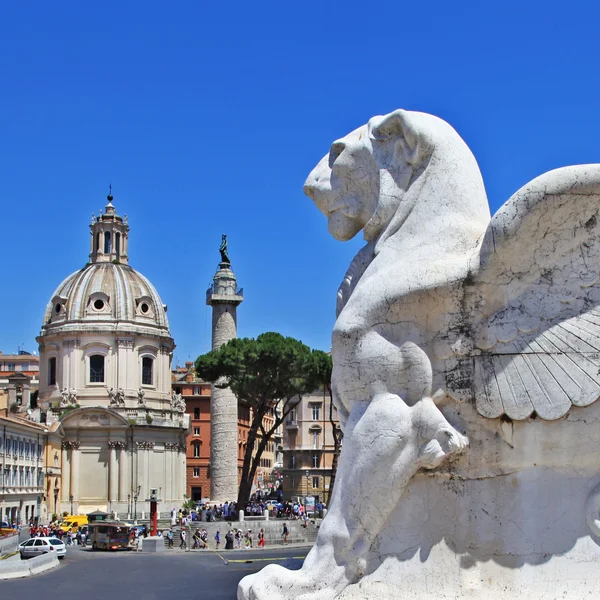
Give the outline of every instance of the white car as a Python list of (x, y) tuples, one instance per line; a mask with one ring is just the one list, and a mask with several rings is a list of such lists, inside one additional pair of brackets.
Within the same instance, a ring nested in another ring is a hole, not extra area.
[(66, 554), (66, 548), (64, 543), (56, 537), (36, 537), (19, 544), (19, 551), (22, 558), (29, 558), (37, 556), (44, 553), (56, 551), (58, 558), (63, 558)]

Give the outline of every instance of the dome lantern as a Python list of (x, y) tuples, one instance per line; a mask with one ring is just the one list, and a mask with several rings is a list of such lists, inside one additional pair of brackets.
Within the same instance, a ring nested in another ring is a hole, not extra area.
[(117, 213), (113, 204), (112, 185), (109, 188), (109, 193), (107, 197), (108, 202), (102, 215), (102, 210), (97, 219), (93, 217), (90, 226), (91, 237), (90, 250), (90, 263), (112, 262), (124, 264), (128, 264), (128, 237), (129, 227), (127, 223), (127, 219), (123, 220)]

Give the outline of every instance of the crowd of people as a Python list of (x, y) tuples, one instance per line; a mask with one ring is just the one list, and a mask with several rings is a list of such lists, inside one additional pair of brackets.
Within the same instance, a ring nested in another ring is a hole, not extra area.
[(77, 544), (85, 547), (87, 544), (87, 534), (85, 530), (81, 528), (77, 528), (77, 530), (69, 529), (65, 531), (59, 523), (52, 523), (48, 525), (36, 525), (30, 522), (29, 529), (30, 537), (56, 537), (65, 543), (65, 545), (70, 545)]

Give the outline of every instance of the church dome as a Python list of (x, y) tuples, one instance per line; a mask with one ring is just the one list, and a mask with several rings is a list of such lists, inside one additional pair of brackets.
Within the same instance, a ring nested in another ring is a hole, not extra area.
[(127, 265), (103, 262), (88, 264), (82, 269), (70, 275), (58, 286), (46, 308), (43, 328), (48, 329), (65, 326), (71, 323), (81, 324), (86, 323), (98, 325), (102, 323), (121, 322), (135, 323), (144, 326), (161, 328), (168, 334), (168, 321), (165, 308), (156, 289), (143, 275)]
[(46, 308), (41, 336), (62, 332), (79, 332), (110, 331), (117, 333), (136, 332), (153, 336), (170, 337), (166, 309), (153, 285), (148, 279), (128, 265), (128, 241), (129, 227), (127, 217), (123, 218), (117, 214), (112, 202), (113, 196), (109, 194), (105, 210), (96, 218), (93, 214), (90, 226), (91, 239), (89, 263), (80, 270), (70, 275), (58, 286)]

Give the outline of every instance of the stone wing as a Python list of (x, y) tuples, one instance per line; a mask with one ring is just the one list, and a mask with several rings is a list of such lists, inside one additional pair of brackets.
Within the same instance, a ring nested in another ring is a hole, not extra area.
[(471, 315), (471, 333), (474, 346), (470, 359), (471, 394), (481, 415), (492, 419), (505, 415), (517, 421), (534, 415), (550, 420), (564, 416), (573, 406), (587, 406), (600, 397), (600, 165), (585, 165), (560, 169), (542, 175), (517, 192), (493, 218), (483, 240), (478, 259), (473, 261), (471, 278), (465, 284), (465, 303)]

